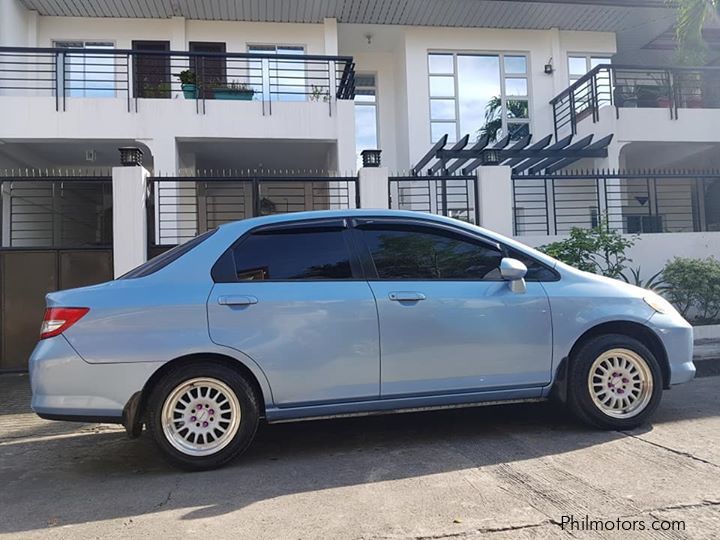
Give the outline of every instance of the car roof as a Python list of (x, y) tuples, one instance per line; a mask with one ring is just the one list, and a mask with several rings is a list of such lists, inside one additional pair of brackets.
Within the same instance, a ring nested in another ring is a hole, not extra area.
[(484, 229), (458, 220), (433, 214), (415, 211), (378, 209), (344, 209), (340, 210), (331, 210), (309, 211), (277, 214), (246, 219), (227, 223), (219, 227), (224, 230), (232, 230), (238, 232), (268, 224), (285, 223), (300, 221), (335, 218), (351, 218), (374, 217), (397, 218), (430, 221), (458, 226), (470, 226), (476, 229)]

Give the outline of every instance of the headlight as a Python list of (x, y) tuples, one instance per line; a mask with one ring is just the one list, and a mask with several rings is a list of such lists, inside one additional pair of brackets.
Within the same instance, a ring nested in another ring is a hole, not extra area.
[(676, 309), (672, 305), (672, 304), (658, 294), (653, 293), (644, 297), (643, 299), (647, 305), (649, 305), (652, 309), (661, 314), (676, 313)]

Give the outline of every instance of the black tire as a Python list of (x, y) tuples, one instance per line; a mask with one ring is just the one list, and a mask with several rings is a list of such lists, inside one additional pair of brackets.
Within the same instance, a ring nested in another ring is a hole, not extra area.
[[(638, 340), (621, 334), (606, 334), (594, 338), (583, 344), (572, 357), (568, 381), (568, 405), (573, 414), (586, 423), (599, 428), (609, 430), (626, 430), (633, 429), (645, 423), (652, 415), (660, 404), (663, 387), (662, 373), (658, 361), (649, 349)], [(648, 399), (641, 410), (639, 405), (633, 416), (620, 418), (612, 416), (601, 409), (592, 398), (588, 383), (592, 366), (599, 357), (612, 349), (624, 349), (634, 352), (647, 365), (647, 371), (652, 379), (652, 391), (646, 393)]]
[[(146, 412), (146, 424), (162, 454), (171, 464), (186, 470), (207, 470), (220, 467), (245, 451), (253, 440), (258, 426), (260, 413), (258, 399), (251, 385), (241, 374), (221, 364), (209, 362), (199, 362), (180, 366), (168, 372), (154, 387), (149, 396)], [(236, 432), (225, 446), (208, 455), (191, 455), (180, 450), (169, 441), (163, 429), (162, 415), (165, 402), (180, 385), (195, 378), (204, 378), (213, 379), (225, 384), (234, 393), (240, 408), (239, 425)]]

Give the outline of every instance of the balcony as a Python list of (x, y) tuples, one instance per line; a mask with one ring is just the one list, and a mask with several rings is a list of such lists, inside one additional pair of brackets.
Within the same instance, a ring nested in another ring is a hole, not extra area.
[(260, 101), (271, 115), (273, 102), (316, 102), (328, 104), (334, 99), (349, 100), (354, 99), (354, 66), (352, 57), (296, 54), (226, 53), (188, 52), (98, 48), (28, 48), (0, 47), (0, 96), (48, 96), (54, 98), (56, 111), (66, 111), (69, 100), (75, 98), (121, 98), (128, 112), (132, 112), (139, 99), (161, 100), (182, 98), (196, 102), (196, 112), (205, 113), (205, 104), (209, 100)]
[(715, 128), (720, 120), (720, 111), (716, 120), (708, 117), (708, 110), (720, 110), (720, 67), (682, 68), (666, 68), (618, 65), (599, 65), (551, 101), (555, 131), (556, 135), (595, 133), (601, 135), (615, 132), (618, 140), (720, 141), (720, 135)]
[[(38, 48), (1, 47), (0, 52), (0, 114), (3, 119), (2, 137), (5, 141), (118, 140), (146, 142), (154, 154), (161, 150), (166, 157), (161, 165), (163, 171), (175, 171), (175, 140), (226, 140), (335, 143), (343, 138), (341, 166), (349, 170), (354, 162), (354, 143), (345, 139), (354, 137), (354, 101), (354, 65), (352, 57), (295, 54), (247, 53), (220, 53), (108, 49)], [(275, 168), (274, 161), (264, 165)]]

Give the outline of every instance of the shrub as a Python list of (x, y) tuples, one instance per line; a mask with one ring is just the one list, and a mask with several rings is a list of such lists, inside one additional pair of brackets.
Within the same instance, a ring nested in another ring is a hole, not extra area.
[(539, 249), (548, 255), (577, 268), (586, 271), (618, 279), (622, 279), (624, 271), (631, 260), (625, 254), (625, 250), (634, 245), (636, 239), (624, 237), (621, 233), (609, 229), (606, 222), (591, 229), (572, 228), (568, 239), (541, 246)]
[(664, 280), (668, 287), (664, 295), (670, 300), (685, 318), (691, 317), (693, 323), (706, 324), (716, 322), (720, 316), (720, 261), (712, 257), (704, 259), (676, 258), (666, 265), (663, 271)]

